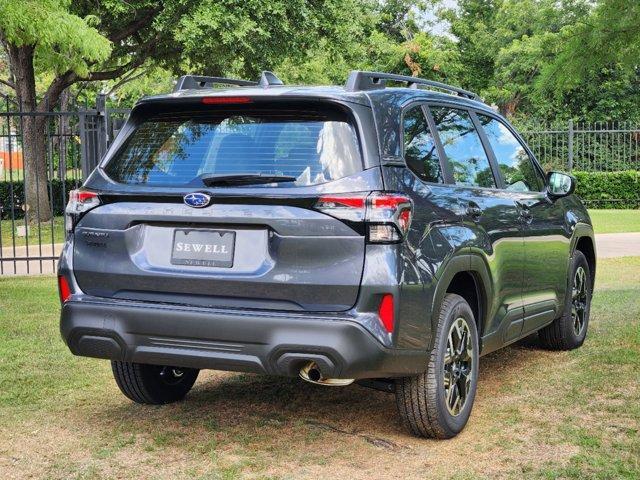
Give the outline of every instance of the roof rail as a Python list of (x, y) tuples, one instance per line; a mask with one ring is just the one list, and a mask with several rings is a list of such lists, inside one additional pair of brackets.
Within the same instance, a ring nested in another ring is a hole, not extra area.
[(356, 91), (382, 89), (386, 88), (386, 81), (389, 80), (407, 83), (408, 88), (418, 88), (419, 85), (429, 86), (435, 88), (448, 91), (467, 98), (475, 100), (480, 100), (479, 96), (472, 92), (440, 82), (409, 76), (380, 72), (360, 71), (355, 70), (351, 71), (345, 86), (345, 89), (349, 91)]
[(257, 82), (247, 80), (217, 77), (186, 75), (179, 78), (174, 88), (174, 92), (182, 90), (195, 89), (210, 88), (216, 84), (242, 86), (258, 86)]
[(174, 93), (181, 90), (211, 88), (214, 84), (243, 86), (259, 86), (266, 87), (274, 85), (283, 85), (283, 82), (273, 73), (269, 71), (263, 71), (258, 82), (249, 80), (218, 77), (188, 75), (180, 76), (174, 88)]
[(260, 79), (258, 83), (259, 86), (266, 87), (274, 85), (281, 85), (285, 84), (271, 71), (262, 71)]

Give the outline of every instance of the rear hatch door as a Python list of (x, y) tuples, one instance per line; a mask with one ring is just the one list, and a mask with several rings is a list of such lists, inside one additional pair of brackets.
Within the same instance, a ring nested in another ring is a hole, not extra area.
[(132, 117), (133, 129), (123, 144), (94, 175), (87, 186), (99, 192), (102, 204), (85, 214), (76, 225), (73, 263), (78, 286), (86, 293), (102, 297), (214, 307), (268, 309), (298, 311), (344, 311), (356, 303), (364, 263), (365, 237), (357, 226), (312, 209), (318, 198), (329, 193), (366, 192), (382, 188), (379, 168), (364, 169), (356, 119), (343, 107), (318, 103), (306, 104), (291, 102), (278, 105), (232, 105), (164, 111)]

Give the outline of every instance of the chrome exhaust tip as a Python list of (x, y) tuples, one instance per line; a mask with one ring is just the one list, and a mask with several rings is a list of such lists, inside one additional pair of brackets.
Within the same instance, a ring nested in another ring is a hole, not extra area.
[(316, 362), (310, 362), (300, 369), (299, 374), (300, 378), (310, 383), (325, 386), (345, 386), (349, 385), (355, 381), (355, 379), (346, 379), (328, 378), (324, 377)]

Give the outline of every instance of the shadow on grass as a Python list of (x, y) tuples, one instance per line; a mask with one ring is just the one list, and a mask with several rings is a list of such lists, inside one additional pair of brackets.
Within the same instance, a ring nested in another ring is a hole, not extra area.
[[(401, 448), (412, 441), (412, 437), (401, 427), (397, 415), (394, 395), (354, 385), (346, 387), (325, 387), (312, 385), (299, 379), (215, 372), (201, 372), (201, 377), (185, 401), (165, 406), (145, 406), (123, 401), (115, 406), (111, 404), (97, 410), (90, 420), (98, 429), (104, 429), (106, 422), (132, 433), (154, 436), (158, 431), (173, 432), (180, 439), (175, 446), (182, 446), (202, 441), (203, 436), (215, 433), (220, 443), (237, 441), (265, 451), (285, 451), (298, 448), (290, 440), (301, 439), (303, 444), (329, 431), (360, 439), (376, 446), (390, 449)], [(530, 337), (519, 343), (481, 358), (479, 390), (472, 416), (491, 412), (495, 407), (495, 394), (505, 388), (517, 388), (519, 382), (529, 381), (522, 372), (544, 361), (535, 344), (535, 337)]]

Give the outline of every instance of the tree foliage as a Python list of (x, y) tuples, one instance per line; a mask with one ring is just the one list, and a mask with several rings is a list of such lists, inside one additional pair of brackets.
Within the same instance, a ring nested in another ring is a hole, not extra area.
[(640, 51), (640, 3), (634, 0), (481, 0), (458, 0), (456, 8), (442, 8), (438, 16), (448, 22), (463, 66), (459, 80), (461, 84), (480, 93), (488, 101), (497, 105), (503, 113), (513, 116), (533, 116), (546, 120), (574, 118), (585, 121), (617, 119), (640, 120), (640, 73), (638, 60)]
[(70, 13), (71, 0), (0, 0), (0, 20), (1, 38), (6, 46), (12, 45), (16, 47), (33, 46), (36, 60), (36, 70), (40, 72), (51, 72), (58, 73), (70, 69), (80, 75), (88, 75), (89, 64), (105, 60), (111, 54), (111, 43), (95, 27), (100, 20), (91, 14), (83, 18)]

